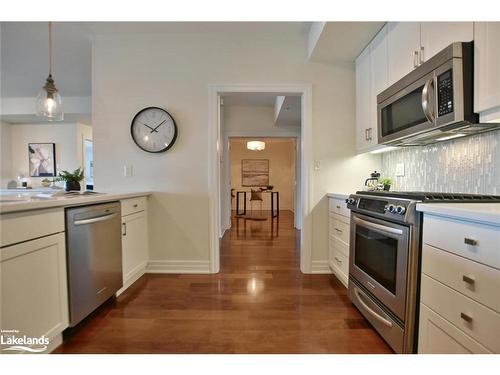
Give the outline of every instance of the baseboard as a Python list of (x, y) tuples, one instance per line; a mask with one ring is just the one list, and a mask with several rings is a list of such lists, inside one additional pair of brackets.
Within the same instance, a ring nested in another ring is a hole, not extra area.
[(123, 287), (117, 291), (116, 296), (118, 296), (121, 294), (136, 281), (146, 272), (146, 268), (148, 263), (146, 260), (138, 265), (126, 275), (125, 276), (125, 280), (123, 284)]
[(168, 260), (154, 260), (148, 262), (146, 269), (146, 273), (168, 273), (191, 274), (205, 274), (210, 273), (209, 261), (194, 261)]
[(329, 264), (327, 260), (323, 260), (325, 261), (312, 261), (311, 273), (316, 274), (331, 274), (332, 272), (329, 266)]

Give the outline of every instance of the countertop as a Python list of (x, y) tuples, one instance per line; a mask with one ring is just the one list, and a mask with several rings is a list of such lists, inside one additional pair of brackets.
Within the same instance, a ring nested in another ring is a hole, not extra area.
[(32, 192), (23, 191), (19, 192), (4, 192), (0, 193), (0, 214), (34, 210), (58, 207), (78, 206), (124, 199), (150, 195), (152, 192), (144, 191), (137, 191), (133, 192), (127, 191), (113, 191), (87, 195), (65, 196), (51, 196), (49, 192)]
[(326, 195), (330, 198), (345, 199), (349, 197), (350, 193), (346, 193), (332, 192), (334, 193), (329, 193)]
[(428, 214), (443, 216), (470, 221), (478, 222), (491, 225), (500, 226), (500, 203), (419, 203), (416, 207), (417, 210)]

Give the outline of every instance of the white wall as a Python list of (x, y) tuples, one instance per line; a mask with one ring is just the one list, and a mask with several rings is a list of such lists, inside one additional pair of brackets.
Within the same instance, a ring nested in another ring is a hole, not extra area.
[(73, 170), (83, 165), (83, 153), (81, 141), (85, 136), (88, 140), (92, 138), (92, 128), (88, 125), (77, 123), (55, 123), (51, 124), (2, 124), (2, 136), (5, 128), (9, 130), (5, 133), (8, 137), (2, 137), (2, 147), (1, 151), (2, 167), (3, 172), (5, 167), (6, 173), (2, 172), (3, 181), (1, 187), (6, 188), (6, 181), (14, 179), (21, 173), (28, 179), (28, 184), (34, 187), (40, 187), (40, 181), (44, 178), (29, 178), (28, 143), (55, 143), (56, 151), (56, 168), (59, 170)]
[(5, 188), (8, 182), (8, 181), (12, 179), (12, 175), (11, 171), (12, 167), (11, 162), (11, 125), (0, 121), (0, 188)]
[[(334, 66), (306, 62), (306, 41), (279, 34), (259, 35), (207, 33), (202, 34), (129, 34), (97, 35), (94, 40), (93, 117), (96, 189), (151, 189), (156, 191), (151, 200), (150, 210), (151, 260), (209, 261), (208, 160), (208, 84), (256, 83), (311, 83), (313, 87), (313, 158), (322, 160), (321, 170), (312, 172), (313, 236), (313, 260), (327, 260), (328, 215), (326, 193), (330, 191), (352, 191), (359, 187), (370, 172), (380, 166), (380, 156), (354, 156), (354, 67)], [(136, 147), (130, 137), (130, 121), (140, 109), (153, 105), (166, 108), (176, 120), (179, 128), (179, 137), (174, 147), (164, 154), (147, 154)], [(124, 163), (133, 166), (133, 177), (124, 177), (122, 173)]]

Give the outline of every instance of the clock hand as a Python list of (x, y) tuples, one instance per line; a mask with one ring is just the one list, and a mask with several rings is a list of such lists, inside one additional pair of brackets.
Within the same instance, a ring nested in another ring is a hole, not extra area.
[(157, 133), (157, 130), (162, 124), (166, 122), (166, 120), (163, 120), (160, 124), (153, 129), (152, 129), (151, 133), (153, 133), (153, 131), (156, 131)]
[(140, 122), (141, 124), (152, 130), (151, 133), (154, 131), (159, 132), (155, 129), (154, 129), (150, 126), (144, 123)]

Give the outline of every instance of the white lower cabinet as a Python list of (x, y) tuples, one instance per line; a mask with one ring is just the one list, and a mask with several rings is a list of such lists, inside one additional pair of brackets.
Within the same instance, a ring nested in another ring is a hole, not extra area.
[(329, 239), (328, 262), (330, 268), (337, 278), (347, 287), (348, 283), (349, 251), (350, 220), (349, 211), (346, 206), (345, 199), (333, 198), (329, 198)]
[[(135, 211), (125, 211), (130, 213), (122, 217), (122, 260), (123, 282), (123, 288), (118, 291), (119, 295), (144, 274), (147, 264), (149, 256), (147, 213), (144, 206), (138, 205)], [(122, 201), (122, 215), (123, 213), (123, 208), (128, 206), (127, 201)]]
[(466, 354), (470, 353), (483, 354), (492, 353), (483, 346), (450, 323), (425, 305), (421, 303), (420, 308), (419, 350), (417, 351), (421, 354)]
[(481, 224), (457, 217), (451, 218), (424, 213), (422, 263), (418, 352), (423, 353), (500, 353), (500, 312), (500, 308), (498, 288), (500, 287), (500, 265), (498, 261), (498, 241), (500, 237), (500, 225)]
[[(21, 338), (24, 334), (28, 337), (37, 338), (44, 336), (50, 340), (46, 352), (51, 350), (59, 344), (61, 339), (60, 335), (64, 329), (68, 327), (68, 302), (66, 268), (65, 234), (63, 232), (5, 247), (0, 250), (0, 288), (1, 296), (0, 329), (4, 331), (9, 330), (15, 330), (15, 336)], [(6, 335), (2, 333), (4, 341), (6, 340)]]

